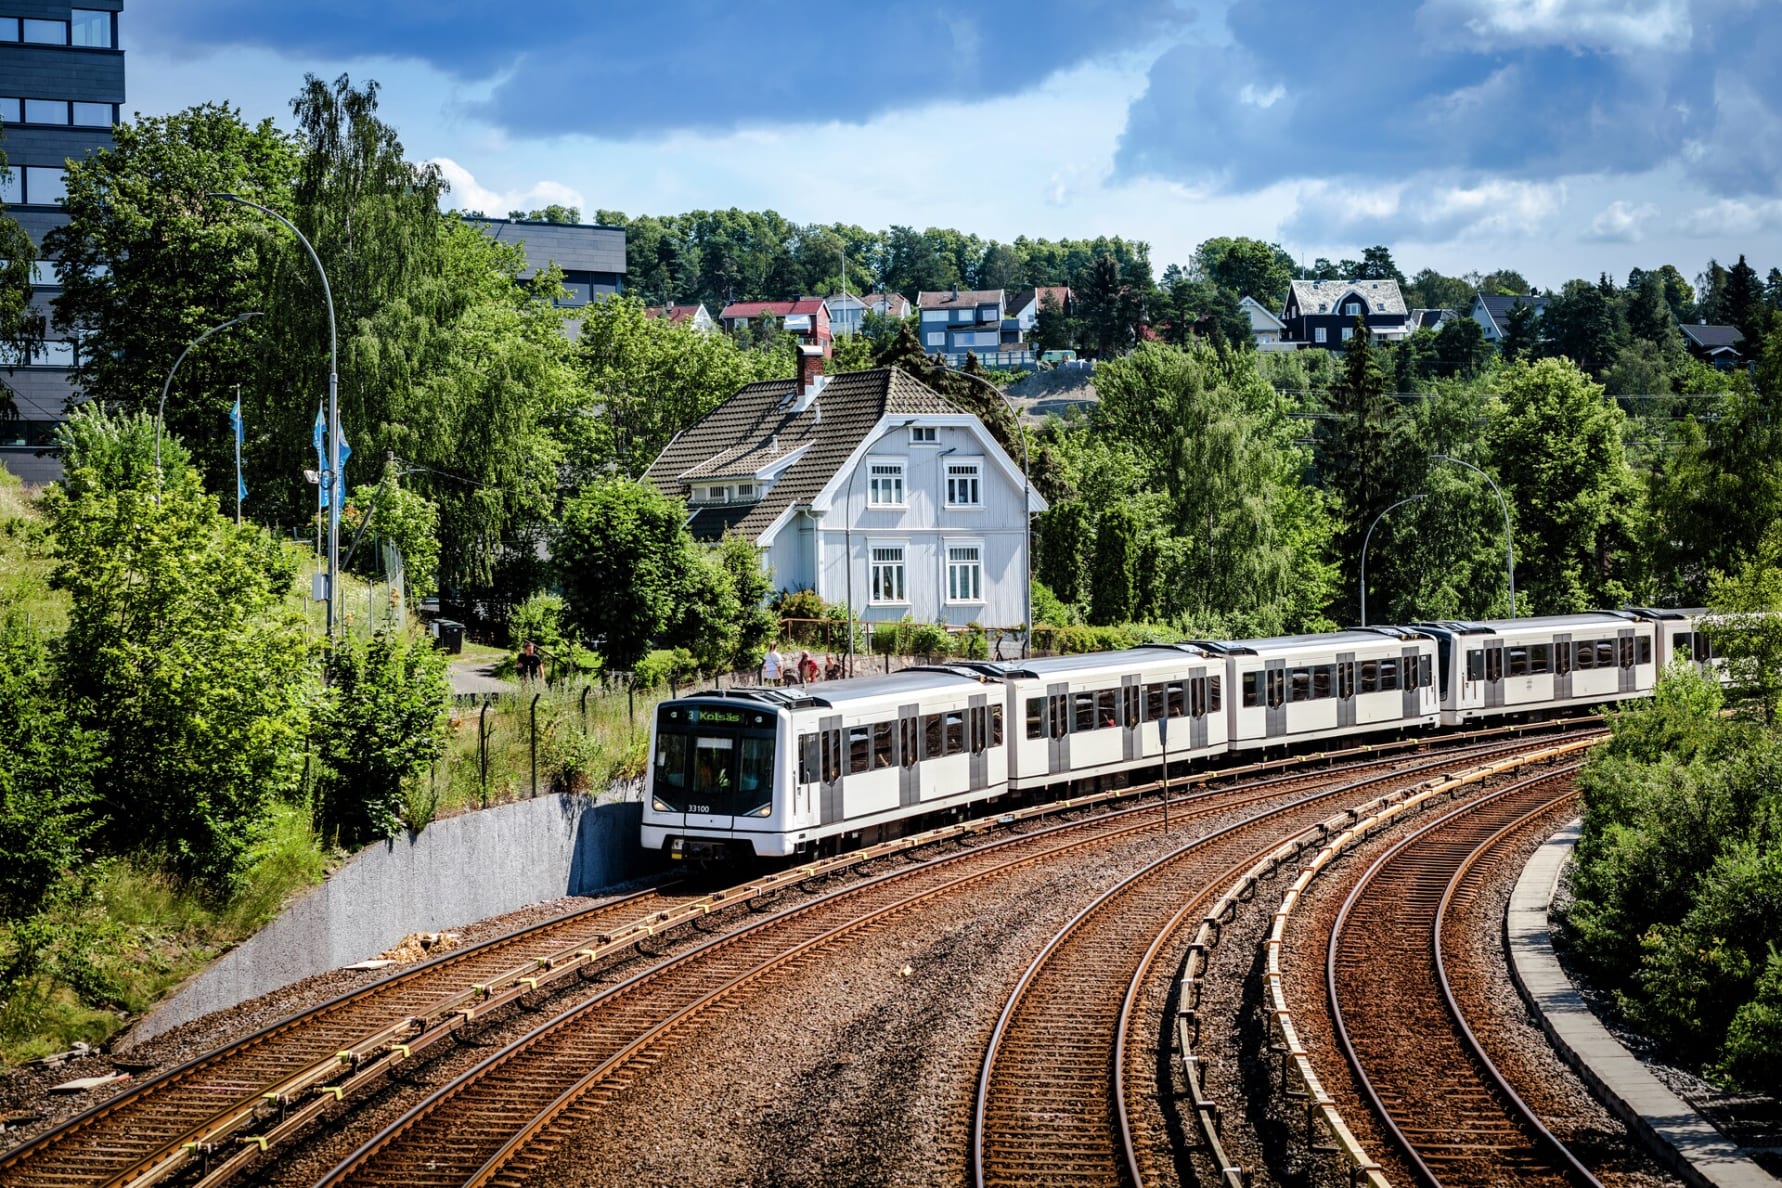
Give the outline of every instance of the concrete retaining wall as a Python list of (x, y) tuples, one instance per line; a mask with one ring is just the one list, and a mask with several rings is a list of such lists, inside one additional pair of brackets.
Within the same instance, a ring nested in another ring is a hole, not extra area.
[(645, 873), (648, 862), (638, 847), (641, 803), (595, 804), (585, 796), (549, 795), (437, 821), (418, 835), (405, 836), (363, 850), (253, 937), (220, 958), (137, 1024), (120, 1044), (138, 1043), (190, 1020), (264, 994), (314, 974), (375, 957), (412, 932), (445, 930), (564, 895), (594, 893)]

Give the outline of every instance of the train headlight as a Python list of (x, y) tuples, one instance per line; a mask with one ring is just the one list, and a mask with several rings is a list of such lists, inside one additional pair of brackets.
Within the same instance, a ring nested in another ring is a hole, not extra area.
[(652, 810), (658, 812), (670, 812), (674, 811), (671, 806), (658, 797), (652, 797), (651, 804)]
[(772, 805), (771, 801), (743, 815), (750, 817), (763, 818), (768, 817), (771, 813)]

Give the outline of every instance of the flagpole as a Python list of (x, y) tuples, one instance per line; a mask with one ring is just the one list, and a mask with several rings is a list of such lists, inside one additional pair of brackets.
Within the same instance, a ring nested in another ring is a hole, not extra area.
[(244, 488), (242, 469), (242, 445), (243, 429), (241, 407), (241, 385), (237, 383), (234, 414), (235, 464), (237, 477), (236, 498), (236, 521), (238, 529), (242, 523), (242, 503)]

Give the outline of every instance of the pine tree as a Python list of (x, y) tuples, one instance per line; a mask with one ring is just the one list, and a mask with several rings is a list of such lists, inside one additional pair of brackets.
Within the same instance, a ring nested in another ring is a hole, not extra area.
[(1533, 306), (1526, 302), (1517, 299), (1510, 307), (1500, 345), (1502, 356), (1507, 362), (1532, 356), (1539, 347), (1540, 342), (1537, 312)]
[(1135, 575), (1137, 520), (1129, 504), (1121, 501), (1104, 510), (1098, 520), (1089, 594), (1089, 621), (1095, 625), (1115, 625), (1132, 619), (1135, 597)]
[(1761, 342), (1765, 319), (1763, 287), (1756, 270), (1748, 264), (1742, 253), (1735, 265), (1728, 273), (1723, 302), (1723, 315), (1727, 323), (1737, 328), (1744, 337), (1749, 352), (1755, 354)]

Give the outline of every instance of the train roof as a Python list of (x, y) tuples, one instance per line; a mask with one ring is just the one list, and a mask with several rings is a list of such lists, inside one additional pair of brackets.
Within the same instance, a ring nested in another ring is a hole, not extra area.
[(1493, 635), (1522, 630), (1549, 630), (1624, 625), (1641, 617), (1632, 611), (1600, 611), (1502, 620), (1448, 620), (1417, 624), (1421, 628), (1452, 634), (1469, 635)]
[(1210, 658), (1212, 654), (1203, 646), (1185, 644), (1150, 644), (1118, 651), (1084, 653), (1001, 662), (978, 661), (955, 665), (999, 679), (1035, 679), (1053, 675), (1128, 670), (1138, 665), (1148, 665), (1166, 662)]
[(1235, 655), (1269, 655), (1301, 651), (1308, 648), (1351, 647), (1369, 647), (1391, 642), (1409, 642), (1429, 637), (1416, 628), (1393, 626), (1353, 628), (1333, 632), (1227, 641), (1195, 641), (1196, 645), (1216, 654)]
[(706, 690), (676, 700), (701, 699), (745, 700), (780, 708), (835, 707), (849, 702), (957, 688), (962, 691), (987, 683), (987, 676), (953, 667), (921, 667), (902, 670), (891, 674), (818, 682), (803, 686), (773, 687), (748, 687)]

